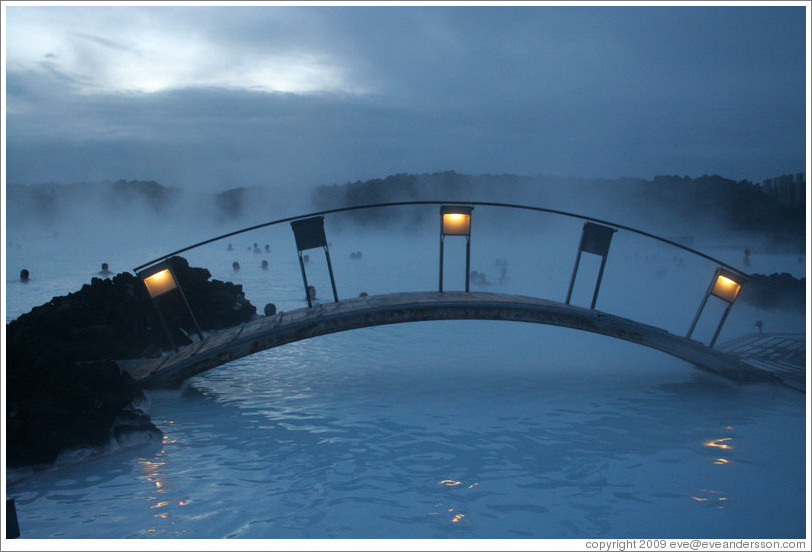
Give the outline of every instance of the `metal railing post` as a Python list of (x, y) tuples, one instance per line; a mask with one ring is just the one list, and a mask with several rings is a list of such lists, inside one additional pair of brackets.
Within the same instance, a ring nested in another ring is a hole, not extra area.
[(439, 259), (439, 292), (442, 293), (443, 291), (443, 250), (444, 242), (443, 235), (440, 236)]
[(571, 278), (569, 285), (565, 302), (566, 304), (570, 303), (572, 293), (575, 279), (579, 265), (580, 260), (582, 251), (579, 247), (577, 254)]
[(312, 301), (311, 299), (307, 281), (305, 268), (301, 250), (298, 253), (299, 262), (303, 280), (304, 288), (305, 293), (309, 309), (312, 308)]
[(325, 244), (324, 249), (330, 278), (335, 302), (339, 301), (331, 262), (328, 248)]

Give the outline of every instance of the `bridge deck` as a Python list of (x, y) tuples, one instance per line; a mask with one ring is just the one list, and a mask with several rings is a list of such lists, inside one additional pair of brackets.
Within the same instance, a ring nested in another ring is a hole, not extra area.
[(702, 343), (672, 334), (664, 330), (598, 311), (531, 297), (477, 292), (409, 292), (355, 298), (333, 303), (324, 303), (257, 319), (237, 327), (216, 333), (203, 340), (161, 358), (119, 361), (119, 365), (144, 387), (174, 387), (193, 376), (239, 358), (281, 345), (321, 335), (364, 327), (417, 321), (462, 319), (511, 320), (569, 327), (622, 339), (656, 349), (692, 363), (699, 368), (739, 381), (777, 380), (775, 376), (730, 354), (709, 348)]
[(786, 385), (802, 391), (806, 390), (806, 336), (802, 334), (754, 334), (741, 337), (718, 346), (720, 350), (738, 357), (746, 363), (757, 368), (773, 374), (783, 381)]

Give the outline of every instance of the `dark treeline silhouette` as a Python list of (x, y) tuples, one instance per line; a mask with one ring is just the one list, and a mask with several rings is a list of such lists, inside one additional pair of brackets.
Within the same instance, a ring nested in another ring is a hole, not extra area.
[(716, 175), (712, 176), (704, 175), (698, 178), (671, 176), (658, 176), (640, 187), (641, 196), (646, 200), (658, 205), (667, 205), (674, 209), (678, 209), (687, 217), (693, 216), (698, 212), (715, 212), (719, 218), (731, 223), (732, 227), (749, 231), (773, 231), (785, 233), (803, 232), (805, 221), (805, 213), (803, 208), (784, 205), (765, 193), (762, 187), (747, 180), (735, 181)]
[[(522, 203), (570, 211), (629, 224), (629, 218), (650, 222), (654, 228), (666, 218), (672, 223), (683, 223), (688, 233), (704, 221), (706, 227), (714, 225), (727, 232), (755, 233), (762, 235), (774, 246), (795, 249), (804, 247), (805, 212), (803, 208), (784, 205), (765, 193), (760, 185), (744, 180), (738, 182), (716, 175), (693, 178), (686, 176), (658, 176), (650, 180), (628, 178), (593, 180), (553, 177), (522, 177), (514, 175), (486, 175), (474, 176), (449, 171), (429, 174), (397, 174), (384, 178), (318, 187), (314, 191), (314, 205), (320, 209), (384, 202), (442, 199)], [(376, 210), (355, 211), (349, 215), (361, 223), (394, 223), (392, 213)], [(420, 222), (419, 217), (412, 214), (413, 222)]]
[[(81, 212), (86, 219), (105, 214), (128, 220), (135, 205), (143, 212), (163, 218), (168, 214), (178, 218), (180, 213), (193, 214), (195, 220), (234, 224), (253, 215), (258, 221), (271, 219), (270, 207), (276, 209), (275, 216), (290, 216), (311, 210), (326, 210), (344, 206), (415, 200), (485, 201), (526, 204), (568, 211), (640, 227), (654, 233), (712, 235), (713, 231), (756, 234), (760, 237), (760, 247), (798, 251), (805, 250), (805, 209), (801, 206), (788, 206), (767, 193), (761, 185), (744, 180), (736, 181), (719, 176), (657, 176), (650, 180), (626, 177), (615, 179), (583, 179), (545, 176), (532, 177), (503, 174), (467, 175), (451, 171), (423, 174), (396, 174), (381, 178), (315, 187), (310, 190), (311, 205), (294, 208), (289, 199), (307, 196), (308, 192), (286, 194), (273, 189), (236, 187), (218, 193), (189, 191), (168, 187), (154, 181), (123, 180), (92, 183), (15, 185), (10, 183), (7, 188), (10, 222), (21, 220), (54, 222)], [(357, 211), (346, 214), (347, 220), (380, 226), (424, 224), (431, 210), (403, 208)]]
[(7, 189), (8, 204), (14, 206), (16, 215), (35, 221), (55, 222), (75, 215), (76, 208), (87, 209), (86, 215), (114, 215), (125, 214), (125, 219), (132, 215), (134, 206), (146, 214), (164, 216), (194, 209), (201, 216), (220, 222), (236, 221), (251, 211), (253, 205), (261, 205), (278, 198), (278, 194), (268, 190), (257, 188), (237, 187), (221, 192), (200, 192), (168, 187), (155, 181), (123, 180), (114, 181), (86, 182), (63, 184), (50, 183), (23, 185), (8, 184)]
[(20, 185), (8, 184), (7, 189), (8, 204), (30, 216), (52, 218), (61, 216), (77, 203), (87, 204), (94, 202), (98, 208), (114, 212), (125, 208), (135, 202), (143, 202), (152, 212), (162, 215), (177, 197), (180, 191), (162, 185), (155, 181), (121, 180), (116, 181), (92, 182), (83, 182), (66, 184), (46, 183), (42, 184)]

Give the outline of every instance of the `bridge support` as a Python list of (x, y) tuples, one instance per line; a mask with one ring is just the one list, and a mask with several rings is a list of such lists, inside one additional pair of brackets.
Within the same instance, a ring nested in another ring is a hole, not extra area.
[(586, 251), (601, 256), (602, 258), (590, 308), (595, 309), (596, 302), (605, 267), (612, 236), (616, 229), (609, 227), (596, 224), (590, 222), (586, 222), (583, 227), (576, 259), (568, 289), (567, 295), (565, 303), (569, 305), (575, 280), (580, 261), (582, 252)]
[(441, 217), (440, 238), (439, 281), (439, 292), (443, 292), (443, 269), (444, 247), (444, 239), (446, 235), (458, 235), (466, 237), (465, 292), (470, 292), (470, 238), (472, 206), (442, 206), (440, 210)]
[(189, 314), (198, 336), (201, 341), (203, 340), (202, 332), (198, 322), (192, 310), (172, 267), (172, 260), (170, 259), (140, 272), (138, 276), (144, 283), (157, 314), (159, 320), (173, 348), (177, 351), (178, 349), (171, 336), (157, 303), (157, 298), (161, 295), (176, 290), (178, 291)]
[(312, 308), (312, 298), (309, 289), (302, 255), (302, 251), (313, 248), (322, 247), (325, 253), (335, 303), (339, 302), (328, 246), (324, 229), (324, 216), (318, 216), (291, 222), (291, 226), (293, 230), (296, 242), (299, 261), (303, 279), (305, 294), (309, 308)]
[(720, 334), (722, 327), (745, 280), (744, 278), (722, 268), (718, 267), (715, 272), (712, 280), (705, 294), (698, 310), (686, 335), (686, 338), (690, 338), (710, 296), (713, 295), (725, 301), (727, 306), (708, 346), (712, 349)]

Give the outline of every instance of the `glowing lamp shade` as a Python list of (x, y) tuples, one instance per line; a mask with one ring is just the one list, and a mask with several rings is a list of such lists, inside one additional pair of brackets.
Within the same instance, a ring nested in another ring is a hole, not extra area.
[(173, 290), (177, 288), (177, 284), (170, 270), (166, 268), (148, 277), (144, 278), (144, 282), (151, 297), (156, 297)]
[(726, 275), (720, 274), (717, 277), (712, 289), (711, 294), (724, 300), (730, 303), (734, 302), (741, 288), (741, 284), (735, 281)]
[(717, 297), (728, 303), (726, 308), (717, 327), (716, 331), (709, 343), (708, 347), (712, 348), (720, 334), (723, 325), (743, 284), (747, 281), (747, 276), (734, 273), (720, 267), (716, 269), (714, 276), (706, 292), (689, 330), (686, 337), (690, 338), (708, 299), (712, 295)]
[(454, 235), (469, 236), (471, 232), (471, 214), (472, 208), (463, 206), (445, 206), (441, 208), (442, 224), (441, 231), (443, 235)]

